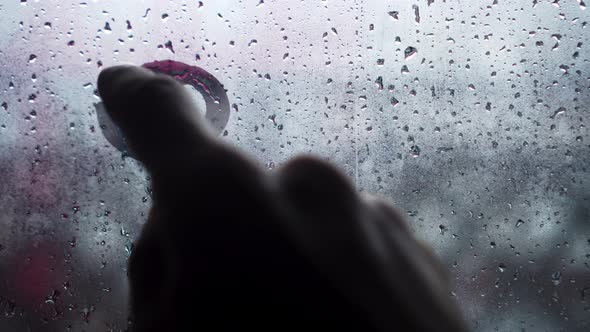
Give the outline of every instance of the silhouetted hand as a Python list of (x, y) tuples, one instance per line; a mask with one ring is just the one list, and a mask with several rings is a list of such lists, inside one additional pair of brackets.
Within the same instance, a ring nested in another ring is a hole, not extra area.
[(129, 260), (129, 277), (131, 288), (131, 313), (134, 331), (179, 331), (183, 330), (230, 331), (464, 331), (465, 327), (456, 305), (451, 299), (446, 273), (431, 253), (417, 242), (406, 226), (402, 217), (385, 201), (375, 197), (360, 196), (338, 170), (322, 160), (306, 156), (295, 158), (274, 172), (264, 172), (238, 151), (213, 137), (183, 87), (172, 79), (138, 67), (120, 66), (106, 69), (98, 77), (98, 89), (108, 112), (124, 133), (130, 148), (151, 174), (153, 191), (153, 208)]

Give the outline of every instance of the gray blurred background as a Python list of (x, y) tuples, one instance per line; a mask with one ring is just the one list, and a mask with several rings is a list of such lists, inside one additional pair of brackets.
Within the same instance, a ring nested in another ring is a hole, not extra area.
[(126, 260), (152, 201), (145, 171), (134, 159), (124, 157), (103, 137), (95, 112), (97, 75), (103, 66), (170, 59), (205, 68), (226, 86), (232, 110), (223, 139), (237, 145), (269, 169), (300, 153), (312, 153), (332, 161), (351, 177), (359, 191), (371, 191), (388, 198), (403, 211), (416, 235), (431, 246), (451, 272), (455, 297), (474, 331), (588, 331), (590, 327), (590, 196), (589, 157), (590, 49), (589, 12), (582, 0), (444, 0), (186, 1), (124, 1), (0, 0), (0, 331), (123, 331), (127, 324)]

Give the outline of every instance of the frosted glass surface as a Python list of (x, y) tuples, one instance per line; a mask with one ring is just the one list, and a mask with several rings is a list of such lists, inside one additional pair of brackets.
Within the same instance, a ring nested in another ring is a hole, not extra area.
[(3, 0), (0, 4), (0, 322), (0, 331), (123, 331), (127, 325), (126, 261), (151, 203), (149, 183), (142, 166), (113, 147), (103, 134), (96, 115), (96, 78), (102, 67), (125, 63), (137, 64), (170, 59), (206, 69), (225, 86), (231, 107), (230, 118), (220, 138), (237, 145), (270, 170), (298, 153), (314, 153), (332, 161), (351, 177), (359, 191), (374, 192), (390, 199), (404, 212), (413, 231), (433, 248), (451, 272), (455, 296), (474, 331), (588, 331), (590, 327), (590, 156), (588, 126), (590, 115), (589, 12), (582, 0), (502, 0), (468, 1), (451, 0), (209, 1), (114, 1)]

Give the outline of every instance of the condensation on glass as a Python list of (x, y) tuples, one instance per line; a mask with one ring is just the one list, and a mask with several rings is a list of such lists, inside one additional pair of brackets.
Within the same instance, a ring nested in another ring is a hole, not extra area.
[(126, 260), (150, 206), (150, 190), (145, 172), (134, 159), (126, 157), (105, 139), (96, 116), (96, 77), (102, 67), (124, 63), (138, 64), (169, 59), (206, 69), (225, 86), (231, 107), (229, 121), (220, 136), (246, 151), (270, 169), (296, 154), (310, 152), (333, 161), (351, 177), (358, 189), (389, 197), (404, 212), (414, 232), (430, 245), (452, 273), (453, 295), (461, 305), (470, 324), (476, 331), (587, 331), (590, 327), (590, 212), (588, 108), (590, 104), (589, 13), (582, 0), (555, 0), (285, 1), (49, 1), (18, 0), (0, 2), (0, 330), (5, 331), (120, 331), (127, 326)]

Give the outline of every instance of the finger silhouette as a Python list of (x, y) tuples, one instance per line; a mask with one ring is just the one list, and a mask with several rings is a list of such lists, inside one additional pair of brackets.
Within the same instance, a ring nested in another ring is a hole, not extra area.
[(155, 74), (149, 70), (140, 67), (124, 65), (107, 68), (101, 72), (98, 78), (98, 90), (109, 115), (121, 129), (132, 151), (151, 171), (164, 170), (172, 171), (188, 157), (194, 149), (206, 147), (211, 143), (207, 126), (204, 122), (187, 92), (180, 84), (170, 77), (160, 74)]
[[(372, 196), (360, 197), (348, 181), (336, 168), (321, 160), (309, 157), (299, 157), (289, 162), (278, 174), (281, 189), (285, 196), (293, 218), (287, 219), (289, 229), (311, 260), (348, 298), (368, 312), (375, 324), (384, 330), (393, 330), (397, 329), (431, 331), (441, 330), (456, 331), (465, 331), (462, 319), (450, 297), (446, 273), (434, 256), (414, 238), (401, 215), (382, 199)], [(427, 313), (432, 319), (425, 320), (421, 319)]]

